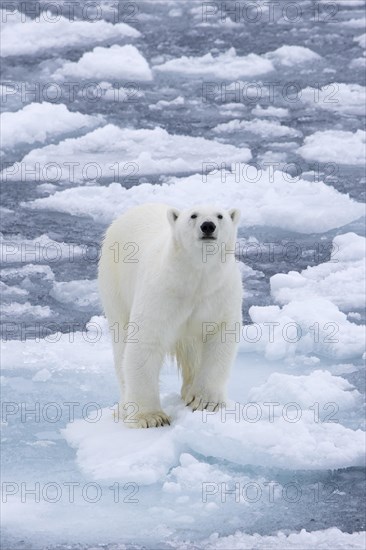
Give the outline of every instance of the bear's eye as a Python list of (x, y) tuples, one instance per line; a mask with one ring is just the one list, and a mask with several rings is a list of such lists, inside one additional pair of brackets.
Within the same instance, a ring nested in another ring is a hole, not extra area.
[(197, 218), (197, 214), (192, 214), (191, 217), (191, 219), (196, 219)]
[(219, 214), (218, 213), (217, 218), (221, 220), (222, 218), (223, 220), (223, 215), (221, 214)]

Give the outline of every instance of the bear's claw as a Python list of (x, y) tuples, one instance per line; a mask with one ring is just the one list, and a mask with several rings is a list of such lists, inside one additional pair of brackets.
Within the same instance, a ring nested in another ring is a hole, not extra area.
[(186, 406), (190, 406), (193, 412), (199, 410), (206, 410), (211, 412), (215, 412), (220, 408), (221, 401), (214, 399), (208, 399), (207, 397), (197, 396), (193, 395), (193, 397), (189, 396), (186, 401)]
[(140, 413), (135, 415), (129, 422), (125, 422), (125, 425), (130, 428), (142, 428), (161, 427), (165, 425), (171, 425), (171, 418), (162, 411), (156, 411), (158, 412), (144, 413)]

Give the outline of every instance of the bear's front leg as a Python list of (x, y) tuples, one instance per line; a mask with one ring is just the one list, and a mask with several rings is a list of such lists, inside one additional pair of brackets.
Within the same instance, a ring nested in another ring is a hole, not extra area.
[[(123, 361), (123, 371), (125, 390), (124, 406), (120, 410), (120, 414), (126, 426), (132, 428), (146, 428), (162, 426), (166, 424), (170, 424), (170, 418), (161, 408), (159, 392), (159, 373), (163, 360), (164, 354), (157, 342), (152, 345), (147, 345), (140, 341), (136, 342), (127, 343)], [(127, 410), (132, 411), (132, 413), (126, 414)]]
[(191, 386), (185, 396), (185, 400), (186, 405), (191, 407), (193, 411), (200, 410), (217, 411), (221, 406), (225, 404), (226, 396), (226, 388), (230, 372), (230, 369), (236, 354), (238, 344), (234, 335), (229, 335), (227, 340), (222, 338), (221, 330), (216, 334), (211, 336), (203, 343), (202, 350), (202, 360), (196, 372)]

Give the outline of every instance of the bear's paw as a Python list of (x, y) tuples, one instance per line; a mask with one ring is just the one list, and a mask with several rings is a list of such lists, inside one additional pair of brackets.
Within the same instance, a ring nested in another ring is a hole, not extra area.
[(221, 393), (213, 391), (205, 390), (196, 390), (192, 387), (186, 394), (184, 401), (187, 407), (188, 405), (193, 411), (200, 410), (200, 411), (205, 410), (212, 412), (216, 412), (219, 408), (225, 404), (224, 401), (225, 401), (224, 397)]
[(165, 425), (170, 425), (171, 421), (170, 417), (162, 411), (156, 411), (152, 412), (141, 413), (135, 414), (132, 421), (125, 422), (125, 425), (130, 428), (144, 428), (161, 427)]

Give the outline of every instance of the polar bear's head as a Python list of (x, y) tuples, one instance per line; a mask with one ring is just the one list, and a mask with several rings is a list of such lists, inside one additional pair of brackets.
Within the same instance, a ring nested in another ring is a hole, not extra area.
[(167, 213), (169, 223), (170, 223), (175, 241), (185, 249), (193, 251), (195, 249), (201, 250), (204, 243), (211, 243), (219, 246), (223, 244), (229, 247), (233, 247), (235, 243), (238, 223), (240, 218), (240, 211), (236, 209), (226, 210), (216, 206), (197, 206), (187, 210), (180, 211), (174, 208), (170, 208)]

